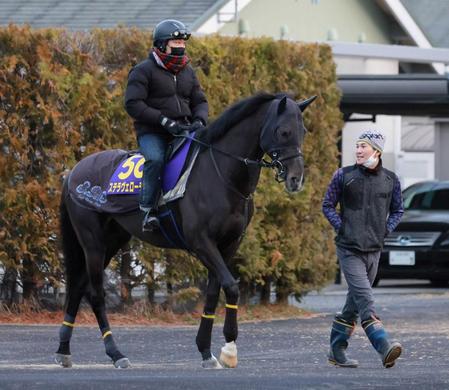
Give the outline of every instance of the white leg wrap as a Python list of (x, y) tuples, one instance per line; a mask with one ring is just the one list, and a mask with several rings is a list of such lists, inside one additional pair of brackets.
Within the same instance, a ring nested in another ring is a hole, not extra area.
[(236, 367), (238, 362), (237, 355), (237, 348), (236, 344), (234, 341), (227, 343), (225, 343), (225, 346), (221, 348), (220, 362), (224, 367), (229, 368), (234, 368)]
[(220, 369), (224, 368), (222, 366), (215, 356), (212, 354), (211, 358), (202, 361), (202, 367), (206, 369)]

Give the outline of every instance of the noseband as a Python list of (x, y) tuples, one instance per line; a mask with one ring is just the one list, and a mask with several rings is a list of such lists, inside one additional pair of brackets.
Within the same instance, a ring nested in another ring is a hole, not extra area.
[[(264, 166), (274, 169), (276, 173), (275, 175), (275, 179), (278, 183), (282, 183), (286, 180), (287, 170), (283, 162), (290, 160), (290, 159), (299, 158), (303, 159), (303, 154), (299, 148), (293, 147), (287, 147), (267, 153), (271, 157), (271, 161), (269, 162), (262, 160), (266, 165)], [(290, 153), (285, 156), (281, 157), (281, 152), (287, 151), (292, 149), (292, 153)]]

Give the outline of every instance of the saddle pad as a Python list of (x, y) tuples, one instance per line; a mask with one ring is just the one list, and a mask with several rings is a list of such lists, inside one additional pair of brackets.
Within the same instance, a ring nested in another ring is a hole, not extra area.
[[(93, 154), (80, 161), (72, 170), (68, 179), (69, 194), (73, 200), (82, 206), (95, 211), (117, 214), (130, 212), (139, 208), (139, 197), (144, 159), (142, 155), (123, 150), (110, 150)], [(185, 192), (187, 182), (200, 148), (195, 148), (187, 166), (182, 173), (186, 157), (188, 153), (190, 144), (184, 146), (166, 166), (163, 176), (163, 184), (164, 196), (160, 198), (160, 203), (167, 203), (182, 197)], [(183, 174), (178, 181), (180, 173)]]
[[(142, 187), (143, 168), (145, 160), (141, 154), (136, 154), (130, 156), (119, 165), (113, 174), (108, 185), (107, 194), (118, 195), (126, 195), (139, 193)], [(185, 142), (165, 166), (162, 176), (162, 190), (164, 194), (173, 189), (178, 181), (186, 160), (192, 140), (188, 138)]]

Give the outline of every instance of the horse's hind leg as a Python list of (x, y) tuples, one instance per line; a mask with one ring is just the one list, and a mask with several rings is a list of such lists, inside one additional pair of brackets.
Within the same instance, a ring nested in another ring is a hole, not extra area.
[(65, 310), (64, 319), (59, 332), (59, 346), (55, 356), (55, 362), (64, 367), (72, 367), (72, 362), (70, 348), (70, 342), (80, 302), (84, 294), (88, 282), (84, 254), (72, 225), (64, 200), (60, 209), (60, 219), (66, 278), (66, 287)]
[(202, 367), (205, 368), (222, 368), (222, 366), (211, 352), (211, 337), (213, 325), (215, 317), (215, 311), (218, 303), (220, 290), (220, 285), (216, 276), (209, 271), (206, 300), (198, 332), (196, 339), (197, 347), (203, 358)]
[(111, 250), (105, 243), (107, 231), (107, 225), (103, 222), (98, 214), (86, 211), (78, 211), (77, 217), (79, 224), (77, 231), (80, 242), (84, 250), (87, 272), (89, 280), (89, 284), (88, 291), (86, 295), (90, 303), (97, 320), (102, 336), (104, 342), (106, 354), (111, 358), (116, 368), (127, 368), (130, 364), (128, 358), (120, 352), (115, 343), (107, 317), (105, 307), (105, 298), (103, 285), (104, 269), (105, 265), (109, 262), (111, 255)]
[(104, 273), (103, 264), (105, 260), (105, 252), (99, 248), (90, 248), (90, 253), (88, 256), (88, 270), (90, 282), (90, 289), (88, 299), (95, 315), (101, 332), (105, 347), (106, 354), (112, 359), (113, 363), (116, 368), (125, 368), (129, 367), (130, 363), (127, 357), (120, 352), (114, 340), (109, 322), (106, 314), (105, 301), (105, 295), (103, 285), (103, 279)]
[(59, 337), (60, 341), (58, 349), (55, 356), (55, 361), (63, 367), (67, 368), (72, 366), (72, 362), (70, 348), (70, 341), (72, 336), (72, 332), (75, 325), (75, 320), (81, 300), (84, 294), (88, 281), (86, 272), (84, 269), (84, 274), (82, 274), (80, 280), (72, 284), (72, 286), (67, 288), (66, 295), (66, 299), (64, 319), (59, 332)]

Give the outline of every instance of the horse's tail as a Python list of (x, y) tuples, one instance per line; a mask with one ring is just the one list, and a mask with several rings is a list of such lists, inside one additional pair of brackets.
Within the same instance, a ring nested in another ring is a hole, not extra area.
[(66, 297), (67, 297), (74, 283), (81, 278), (86, 271), (84, 251), (83, 250), (76, 234), (67, 208), (66, 202), (70, 201), (70, 197), (68, 195), (67, 179), (64, 183), (61, 199), (59, 213), (60, 211), (60, 230), (62, 241), (63, 258), (66, 280)]

